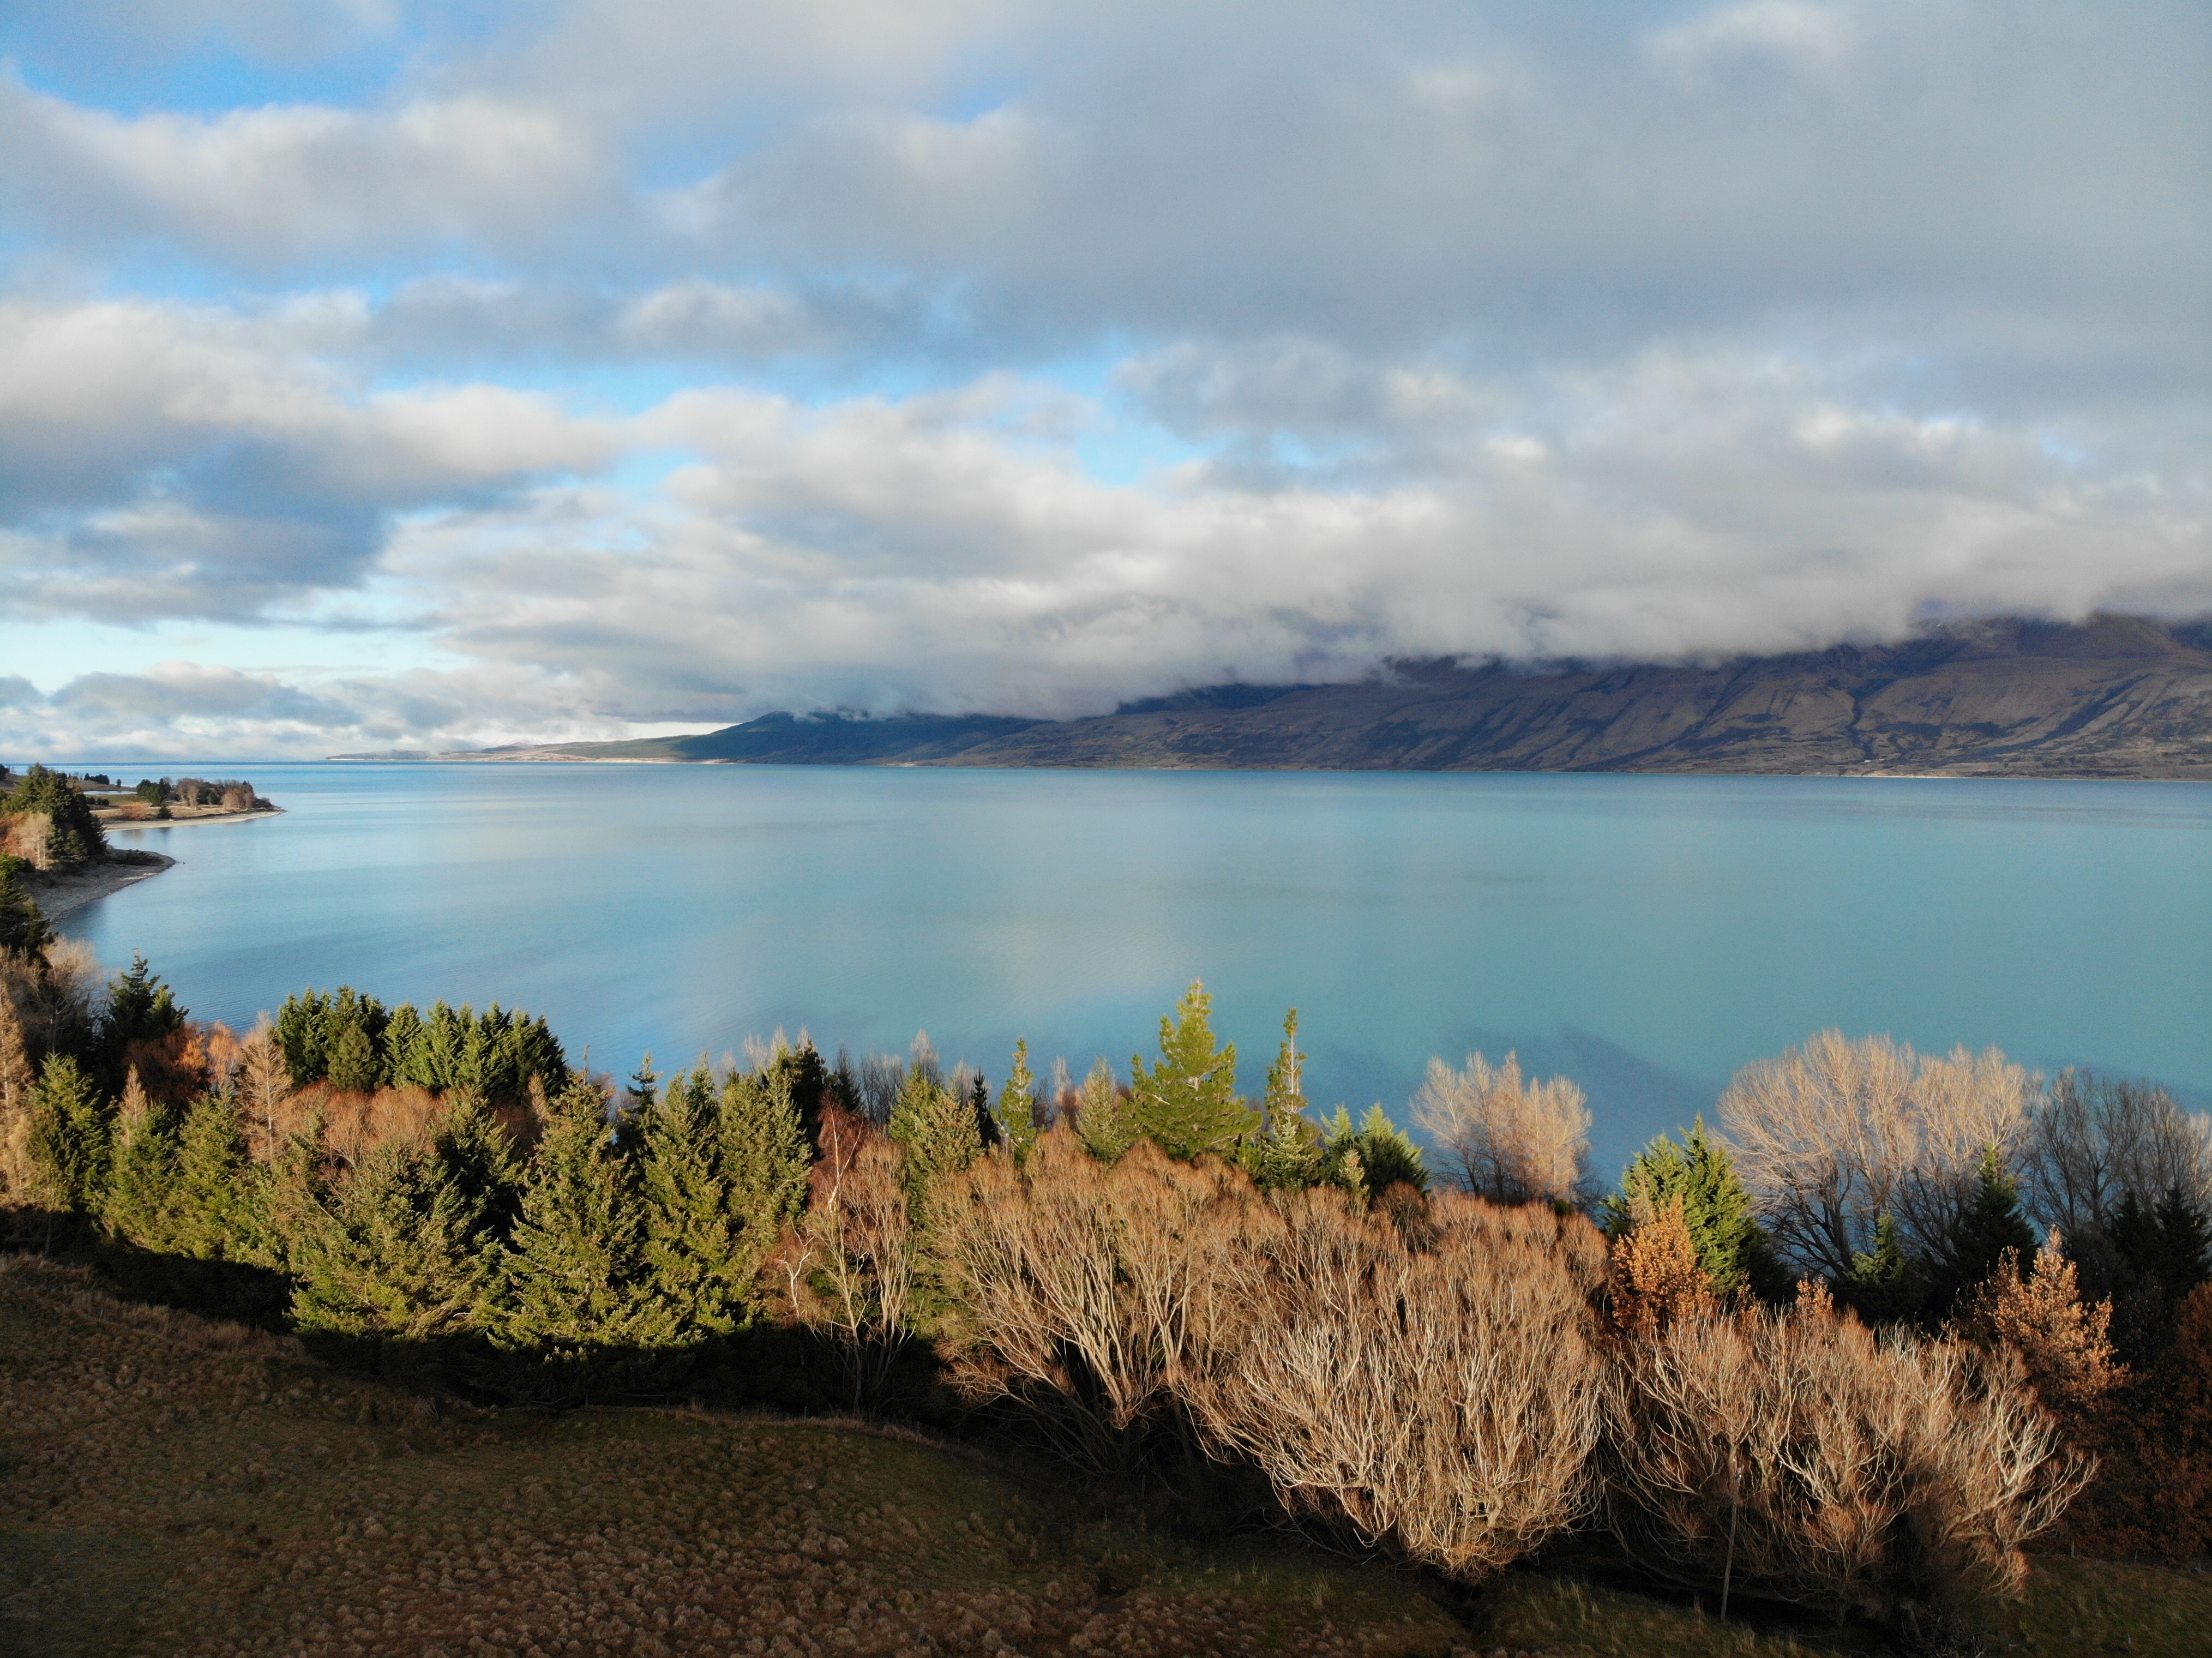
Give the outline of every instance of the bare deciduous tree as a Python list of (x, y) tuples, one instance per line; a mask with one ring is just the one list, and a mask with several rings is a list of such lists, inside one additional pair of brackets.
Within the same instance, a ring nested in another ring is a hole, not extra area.
[[(1177, 1384), (1210, 1442), (1258, 1466), (1287, 1508), (1402, 1552), (1465, 1582), (1480, 1582), (1582, 1517), (1595, 1496), (1588, 1463), (1600, 1430), (1607, 1379), (1583, 1282), (1553, 1216), (1539, 1226), (1457, 1193), (1434, 1199), (1415, 1248), (1401, 1226), (1358, 1211), (1340, 1191), (1320, 1187), (1255, 1210), (1232, 1260), (1206, 1274), (1206, 1293), (1231, 1302), (1231, 1311), (1201, 1321), (1212, 1338)], [(1583, 1250), (1590, 1254), (1595, 1229), (1574, 1217)]]
[(1463, 1190), (1497, 1202), (1580, 1201), (1587, 1193), (1590, 1117), (1582, 1090), (1565, 1078), (1525, 1082), (1515, 1054), (1494, 1068), (1477, 1052), (1461, 1072), (1433, 1057), (1413, 1103), (1415, 1121), (1433, 1140), (1448, 1174)]
[(822, 1157), (811, 1174), (810, 1200), (797, 1232), (779, 1256), (793, 1311), (801, 1321), (831, 1336), (843, 1357), (855, 1409), (882, 1386), (911, 1331), (917, 1242), (902, 1177), (900, 1148), (866, 1122), (832, 1107), (823, 1112)]
[(2143, 1082), (2107, 1079), (2070, 1068), (2060, 1073), (2033, 1114), (2024, 1147), (2024, 1185), (2031, 1211), (2039, 1220), (2077, 1241), (2107, 1233), (2124, 1193), (2132, 1191), (2147, 1202), (2176, 1189), (2200, 1203), (2212, 1199), (2212, 1119), (2188, 1115), (2165, 1090)]
[(270, 1021), (264, 1013), (240, 1044), (235, 1080), (239, 1108), (246, 1121), (250, 1150), (263, 1163), (273, 1162), (294, 1124), (289, 1108), (294, 1097), (289, 1066)]
[(1883, 1035), (1851, 1041), (1829, 1029), (1778, 1058), (1758, 1061), (1738, 1073), (1719, 1101), (1720, 1121), (1779, 1252), (1799, 1270), (1836, 1278), (1850, 1273), (1855, 1255), (1872, 1250), (1877, 1221), (1887, 1212), (1916, 1251), (1941, 1258), (1962, 1210), (1972, 1201), (1982, 1153), (1994, 1145), (2008, 1164), (2015, 1157), (2040, 1080), (1991, 1048), (1976, 1056), (1961, 1047), (1946, 1058), (1923, 1056)]
[(2016, 1366), (1989, 1363), (1962, 1342), (1877, 1338), (1809, 1284), (1794, 1308), (1685, 1320), (1626, 1351), (1607, 1444), (1613, 1529), (1644, 1567), (1699, 1588), (1745, 1590), (1832, 1611), (1887, 1618), (1974, 1593), (2016, 1594), (2024, 1576), (2023, 1545), (2054, 1524), (2087, 1482), (2094, 1463), (2067, 1449)]

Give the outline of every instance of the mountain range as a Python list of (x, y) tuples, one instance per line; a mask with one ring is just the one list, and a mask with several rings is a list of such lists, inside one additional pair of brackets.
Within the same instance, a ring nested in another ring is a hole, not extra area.
[(2174, 625), (2132, 616), (2100, 616), (2079, 626), (2000, 618), (1932, 629), (1909, 641), (1691, 664), (1394, 662), (1358, 683), (1211, 686), (1124, 704), (1110, 714), (1060, 721), (988, 715), (771, 714), (717, 731), (665, 738), (340, 758), (662, 761), (734, 763), (1459, 770), (2212, 779), (2212, 621)]

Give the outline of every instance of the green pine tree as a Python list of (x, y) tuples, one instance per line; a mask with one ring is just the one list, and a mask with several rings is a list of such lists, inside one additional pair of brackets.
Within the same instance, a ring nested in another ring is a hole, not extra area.
[(487, 1244), (484, 1204), (469, 1199), (441, 1158), (414, 1141), (395, 1139), (380, 1145), (340, 1181), (298, 1253), (294, 1323), (302, 1333), (414, 1344), (434, 1343), (459, 1334), (474, 1316), (498, 1263)]
[(800, 1112), (790, 1092), (791, 1072), (772, 1066), (752, 1077), (732, 1076), (725, 1081), (720, 1100), (721, 1153), (732, 1209), (742, 1221), (748, 1283), (805, 1208), (813, 1157)]
[(1425, 1193), (1430, 1179), (1422, 1154), (1413, 1141), (1394, 1124), (1378, 1102), (1356, 1129), (1347, 1110), (1340, 1105), (1319, 1147), (1322, 1179), (1340, 1186), (1363, 1201), (1385, 1193), (1391, 1186), (1403, 1182)]
[(167, 1248), (173, 1194), (179, 1175), (175, 1115), (168, 1108), (148, 1100), (134, 1066), (128, 1073), (118, 1113), (109, 1180), (100, 1210), (102, 1227), (109, 1237), (152, 1252)]
[(2032, 1260), (2038, 1248), (2037, 1239), (2023, 1212), (2018, 1184), (2005, 1166), (1996, 1145), (1986, 1147), (1977, 1166), (1972, 1193), (1958, 1218), (1938, 1245), (1938, 1258), (1930, 1273), (1931, 1303), (1942, 1314), (1966, 1291), (1987, 1278), (1996, 1267), (2004, 1252), (2011, 1249), (2022, 1262)]
[(519, 1217), (525, 1175), (508, 1133), (473, 1095), (458, 1092), (448, 1096), (433, 1138), (433, 1151), (465, 1201), (479, 1210), (488, 1239), (503, 1245)]
[(615, 1139), (605, 1096), (591, 1084), (578, 1082), (551, 1102), (549, 1121), (532, 1163), (512, 1240), (477, 1315), (479, 1326), (509, 1361), (499, 1376), (507, 1391), (522, 1398), (550, 1402), (622, 1390), (636, 1373), (629, 1359), (642, 1350), (664, 1345), (672, 1320), (653, 1293), (645, 1249), (645, 1217), (634, 1166)]
[(113, 1113), (75, 1057), (65, 1054), (49, 1054), (30, 1093), (28, 1149), (33, 1173), (34, 1199), (51, 1208), (72, 1212), (95, 1212), (105, 1195), (111, 1158)]
[(413, 1080), (410, 1072), (412, 1056), (422, 1029), (422, 1019), (411, 1004), (403, 1004), (392, 1009), (378, 1041), (377, 1063), (380, 1078), (386, 1084), (403, 1085)]
[(326, 1049), (327, 1074), (331, 1086), (341, 1090), (357, 1093), (372, 1093), (379, 1085), (381, 1068), (375, 1047), (364, 1024), (356, 1018), (333, 1021), (334, 1030)]
[(722, 1151), (719, 1105), (711, 1076), (703, 1062), (693, 1071), (676, 1077), (656, 1101), (642, 1111), (641, 1170), (645, 1211), (645, 1257), (655, 1293), (672, 1315), (670, 1339), (684, 1345), (729, 1335), (750, 1321), (755, 1299), (752, 1274), (757, 1266), (744, 1217), (737, 1212)]
[(299, 1088), (323, 1079), (327, 1075), (328, 999), (311, 988), (287, 999), (274, 1022), (274, 1037), (283, 1053), (293, 1087)]
[(1699, 1261), (1716, 1294), (1734, 1294), (1771, 1275), (1771, 1252), (1765, 1233), (1753, 1218), (1751, 1195), (1736, 1172), (1728, 1147), (1708, 1130), (1700, 1114), (1679, 1145), (1669, 1135), (1659, 1135), (1630, 1163), (1623, 1175), (1620, 1191), (1607, 1199), (1602, 1214), (1607, 1230), (1616, 1238), (1679, 1200)]
[(1294, 1007), (1286, 1015), (1283, 1043), (1268, 1072), (1260, 1131), (1245, 1138), (1240, 1156), (1246, 1170), (1263, 1190), (1301, 1190), (1322, 1181), (1326, 1162), (1322, 1134), (1305, 1114), (1307, 1102), (1302, 1090), (1304, 1055), (1297, 1048), (1297, 1011)]
[(1115, 1163), (1141, 1136), (1133, 1125), (1127, 1102), (1122, 1099), (1110, 1064), (1103, 1058), (1097, 1060), (1080, 1089), (1075, 1126), (1079, 1138), (1093, 1156), (1108, 1163)]
[(934, 1082), (919, 1067), (909, 1072), (893, 1108), (889, 1127), (890, 1138), (902, 1149), (909, 1198), (919, 1220), (924, 1218), (930, 1193), (940, 1181), (970, 1166), (983, 1154), (983, 1141), (973, 1100)]
[(29, 957), (40, 955), (55, 935), (36, 903), (17, 882), (17, 872), (25, 866), (22, 859), (0, 855), (0, 951)]
[(1840, 1298), (1871, 1325), (1910, 1321), (1917, 1317), (1929, 1298), (1926, 1275), (1920, 1265), (1905, 1248), (1894, 1218), (1885, 1211), (1878, 1218), (1873, 1250), (1854, 1253), (1852, 1272), (1836, 1286)]
[(249, 1156), (243, 1120), (234, 1098), (209, 1094), (188, 1108), (179, 1133), (179, 1170), (169, 1236), (174, 1251), (203, 1259), (255, 1260), (269, 1256), (265, 1196), (259, 1175)]
[(1138, 1134), (1151, 1138), (1172, 1157), (1187, 1159), (1208, 1152), (1233, 1156), (1240, 1141), (1257, 1126), (1258, 1117), (1235, 1091), (1235, 1044), (1217, 1048), (1210, 1023), (1211, 999), (1201, 981), (1194, 981), (1171, 1015), (1161, 1020), (1159, 1062), (1149, 1071), (1140, 1056), (1133, 1056), (1131, 1116)]
[(1041, 1131), (1036, 1121), (1036, 1080), (1029, 1063), (1026, 1039), (1016, 1042), (1009, 1074), (998, 1101), (994, 1118), (1000, 1140), (1009, 1148), (1018, 1165), (1025, 1164)]

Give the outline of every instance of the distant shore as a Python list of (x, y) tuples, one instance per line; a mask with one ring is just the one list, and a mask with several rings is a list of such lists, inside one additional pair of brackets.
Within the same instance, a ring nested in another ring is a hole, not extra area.
[(132, 849), (66, 872), (22, 872), (16, 878), (49, 921), (58, 920), (95, 901), (164, 872), (178, 860), (160, 853)]
[(243, 822), (283, 815), (284, 809), (272, 805), (264, 805), (244, 811), (170, 807), (172, 815), (166, 818), (127, 817), (104, 810), (95, 811), (94, 815), (106, 830), (172, 828), (187, 824)]

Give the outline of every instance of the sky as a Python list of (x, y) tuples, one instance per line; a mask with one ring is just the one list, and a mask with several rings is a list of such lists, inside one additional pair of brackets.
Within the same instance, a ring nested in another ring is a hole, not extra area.
[(283, 756), (705, 730), (779, 708), (1079, 714), (1195, 683), (1358, 678), (1398, 658), (1691, 659), (1896, 638), (1951, 616), (2212, 612), (2212, 19), (2201, 0), (1724, 0), (1717, 4), (913, 0), (550, 0), (477, 5), (388, 0), (5, 0), (0, 27), (0, 757)]

